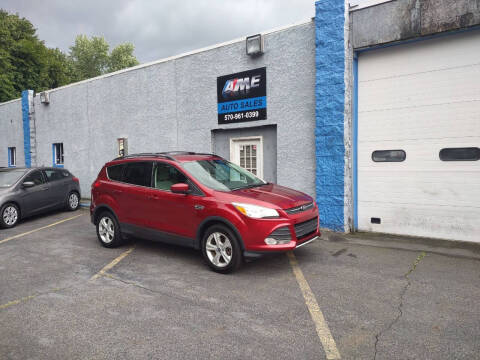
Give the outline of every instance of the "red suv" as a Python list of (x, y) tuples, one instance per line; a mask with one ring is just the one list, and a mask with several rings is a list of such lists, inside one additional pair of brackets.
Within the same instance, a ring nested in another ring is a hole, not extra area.
[(226, 273), (238, 268), (244, 258), (254, 258), (265, 254), (292, 250), (315, 240), (320, 235), (318, 227), (318, 208), (311, 197), (303, 193), (281, 186), (263, 181), (244, 169), (216, 155), (187, 152), (168, 152), (131, 155), (115, 159), (104, 166), (92, 186), (91, 221), (96, 226), (99, 242), (106, 247), (114, 247), (122, 244), (122, 235), (131, 235), (200, 249), (207, 264), (215, 271)]

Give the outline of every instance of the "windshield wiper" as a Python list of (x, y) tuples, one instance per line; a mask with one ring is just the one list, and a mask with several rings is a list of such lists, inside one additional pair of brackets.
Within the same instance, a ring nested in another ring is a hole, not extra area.
[(231, 189), (231, 191), (239, 190), (242, 189), (246, 189), (266, 185), (270, 184), (267, 182), (266, 183), (252, 184)]

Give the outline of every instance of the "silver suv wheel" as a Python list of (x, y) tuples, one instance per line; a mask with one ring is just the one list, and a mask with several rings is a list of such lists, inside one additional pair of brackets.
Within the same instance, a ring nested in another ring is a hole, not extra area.
[(205, 248), (207, 256), (210, 262), (216, 266), (222, 268), (228, 266), (232, 259), (232, 255), (233, 251), (231, 242), (227, 235), (223, 233), (219, 232), (215, 232), (210, 234), (205, 243)]

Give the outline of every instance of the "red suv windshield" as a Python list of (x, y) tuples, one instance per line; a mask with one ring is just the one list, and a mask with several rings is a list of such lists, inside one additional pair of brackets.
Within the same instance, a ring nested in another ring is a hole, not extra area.
[(183, 167), (195, 178), (204, 185), (212, 189), (222, 191), (230, 191), (245, 188), (264, 185), (266, 182), (256, 177), (256, 176), (242, 168), (234, 164), (222, 159), (214, 159), (210, 160), (203, 160), (191, 161), (183, 163)]

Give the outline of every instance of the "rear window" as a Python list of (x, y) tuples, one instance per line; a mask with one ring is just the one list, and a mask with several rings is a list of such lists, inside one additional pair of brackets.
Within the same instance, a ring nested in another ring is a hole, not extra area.
[(123, 179), (122, 181), (130, 184), (142, 186), (146, 186), (150, 187), (151, 185), (152, 170), (153, 164), (152, 162), (133, 162), (127, 164), (124, 173)]
[(125, 164), (121, 164), (117, 165), (114, 165), (107, 168), (107, 174), (109, 179), (117, 181), (121, 181), (122, 179), (122, 175), (124, 167), (125, 169)]

